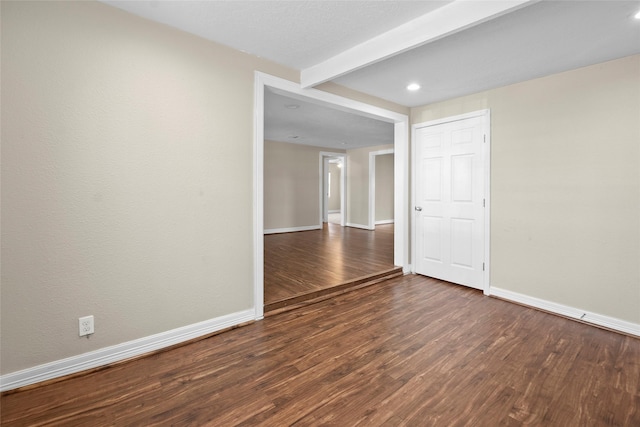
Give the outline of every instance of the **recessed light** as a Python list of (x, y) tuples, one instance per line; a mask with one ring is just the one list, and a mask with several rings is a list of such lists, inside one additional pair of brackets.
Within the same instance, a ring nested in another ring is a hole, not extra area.
[(291, 109), (298, 109), (300, 106), (296, 104), (288, 104), (284, 106), (286, 107), (284, 108)]
[(410, 91), (416, 91), (420, 89), (422, 87), (418, 84), (416, 83), (412, 83), (408, 85), (407, 85), (406, 89)]
[(640, 19), (640, 11), (639, 11), (634, 15), (635, 19)]

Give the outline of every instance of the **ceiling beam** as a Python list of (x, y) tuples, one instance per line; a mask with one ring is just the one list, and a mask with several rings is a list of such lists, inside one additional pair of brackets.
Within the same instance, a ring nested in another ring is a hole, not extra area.
[(434, 41), (539, 1), (532, 0), (475, 1), (465, 0), (457, 0), (395, 28), (343, 52), (325, 61), (302, 70), (301, 75), (301, 87), (309, 88), (334, 79), (351, 72), (420, 46)]

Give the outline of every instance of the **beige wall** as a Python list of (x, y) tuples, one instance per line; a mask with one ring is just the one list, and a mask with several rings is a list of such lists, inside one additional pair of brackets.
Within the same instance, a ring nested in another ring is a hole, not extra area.
[(329, 172), (331, 173), (330, 194), (327, 203), (329, 211), (340, 211), (341, 207), (340, 202), (341, 194), (340, 190), (341, 188), (340, 184), (341, 174), (341, 168), (339, 168), (337, 164), (329, 164)]
[(326, 149), (304, 145), (270, 141), (265, 141), (264, 152), (264, 228), (266, 232), (275, 229), (316, 226), (320, 227), (320, 208), (319, 204), (320, 178), (320, 152)]
[(375, 221), (388, 221), (394, 219), (394, 154), (376, 155), (375, 158)]
[(640, 324), (640, 55), (617, 60), (411, 110), (412, 124), (487, 108), (491, 109), (491, 280), (492, 286)]
[[(146, 21), (96, 2), (2, 2), (2, 338), (2, 374), (172, 329), (252, 307), (252, 138), (253, 82), (255, 69), (295, 80), (297, 73), (221, 46)], [(93, 314), (97, 332), (89, 339), (78, 337), (77, 317)]]
[(367, 226), (369, 221), (369, 153), (375, 151), (394, 149), (394, 144), (347, 150), (347, 161), (348, 165), (347, 172), (347, 223), (359, 226)]

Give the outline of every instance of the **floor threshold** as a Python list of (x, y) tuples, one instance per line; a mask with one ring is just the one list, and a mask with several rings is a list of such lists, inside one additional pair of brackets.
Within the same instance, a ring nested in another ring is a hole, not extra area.
[(356, 278), (329, 288), (294, 296), (283, 300), (265, 304), (264, 309), (265, 316), (269, 316), (280, 313), (300, 308), (310, 304), (316, 303), (351, 291), (373, 285), (403, 275), (402, 266), (390, 269)]

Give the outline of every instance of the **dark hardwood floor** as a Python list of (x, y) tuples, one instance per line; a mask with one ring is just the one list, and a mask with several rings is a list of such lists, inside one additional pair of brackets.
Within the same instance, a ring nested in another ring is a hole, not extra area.
[(640, 426), (640, 340), (485, 296), (481, 292), (411, 274), (281, 314), (174, 349), (78, 377), (23, 391), (5, 394), (0, 398), (2, 426), (58, 425), (63, 426), (316, 426), (320, 425), (369, 426)]
[(375, 232), (325, 223), (322, 230), (264, 235), (264, 299), (266, 312), (280, 308), (286, 304), (291, 304), (320, 296), (367, 282), (375, 281), (377, 275), (387, 276), (400, 274), (401, 270), (393, 265), (394, 228), (393, 224), (376, 226)]

